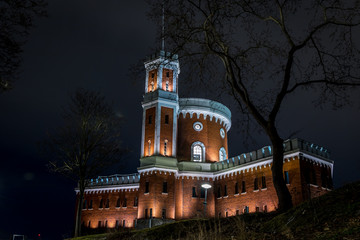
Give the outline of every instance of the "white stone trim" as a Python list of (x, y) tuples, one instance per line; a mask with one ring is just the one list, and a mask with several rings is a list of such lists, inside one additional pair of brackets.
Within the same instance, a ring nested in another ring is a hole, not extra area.
[[(106, 192), (110, 192), (114, 191), (115, 192), (120, 190), (137, 189), (139, 188), (139, 183), (133, 183), (135, 184), (117, 185), (109, 185), (93, 187), (89, 187), (84, 190), (84, 193), (89, 193)], [(75, 193), (79, 193), (79, 189), (75, 189)]]
[(145, 155), (145, 151), (144, 153), (145, 148), (144, 144), (145, 138), (145, 129), (146, 119), (147, 121), (146, 117), (146, 113), (147, 109), (143, 109), (143, 113), (142, 128), (141, 147), (141, 157), (144, 157)]
[(139, 174), (146, 173), (155, 173), (159, 172), (161, 175), (161, 172), (167, 172), (176, 174), (178, 171), (179, 170), (171, 169), (157, 167), (153, 167), (151, 168), (142, 169), (138, 170)]

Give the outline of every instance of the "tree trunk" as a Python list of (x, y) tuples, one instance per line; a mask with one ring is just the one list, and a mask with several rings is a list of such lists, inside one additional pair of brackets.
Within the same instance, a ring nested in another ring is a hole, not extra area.
[(273, 127), (269, 135), (272, 143), (273, 149), (273, 162), (272, 169), (273, 183), (279, 200), (278, 207), (278, 212), (283, 212), (291, 208), (292, 208), (292, 198), (290, 193), (287, 187), (284, 179), (283, 170), (284, 149), (283, 146), (283, 139), (280, 138), (277, 133), (275, 127)]
[(84, 187), (81, 185), (84, 185), (80, 183), (79, 186), (79, 197), (77, 207), (76, 217), (75, 224), (75, 228), (74, 237), (80, 237), (81, 235), (81, 219), (82, 207), (84, 191)]

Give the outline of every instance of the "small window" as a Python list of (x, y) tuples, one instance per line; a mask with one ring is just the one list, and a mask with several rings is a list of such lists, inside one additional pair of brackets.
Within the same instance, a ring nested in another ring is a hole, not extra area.
[(197, 196), (196, 191), (196, 187), (193, 187), (192, 190), (192, 197), (196, 198)]
[(227, 185), (225, 185), (224, 188), (224, 196), (228, 196), (227, 189)]
[(93, 200), (91, 199), (89, 203), (89, 209), (93, 209)]
[(266, 188), (266, 180), (265, 176), (262, 176), (261, 180), (262, 178), (262, 187), (263, 189)]
[(205, 189), (202, 187), (200, 187), (200, 198), (205, 198)]
[(244, 208), (244, 213), (249, 213), (249, 208), (250, 207), (246, 206)]
[(91, 221), (89, 219), (88, 224), (88, 228), (92, 227), (91, 226)]
[(154, 217), (153, 216), (152, 212), (152, 208), (150, 208), (150, 218)]
[(258, 178), (255, 178), (254, 181), (254, 190), (258, 190), (259, 189), (258, 186)]
[(234, 190), (235, 194), (237, 194), (239, 193), (238, 183), (237, 181), (235, 184), (235, 192)]
[(105, 208), (109, 208), (109, 199), (107, 199)]
[(149, 182), (144, 183), (146, 184), (145, 187), (145, 193), (149, 193)]
[(256, 213), (260, 212), (260, 208), (256, 206), (255, 208), (255, 212), (258, 212)]
[(169, 81), (166, 81), (165, 90), (168, 91), (169, 91)]
[(170, 76), (169, 71), (166, 72), (166, 77), (169, 78)]
[(163, 193), (168, 193), (167, 186), (167, 182), (163, 182)]
[(311, 173), (312, 171), (312, 183), (313, 185), (317, 185), (317, 181), (315, 169), (312, 169)]
[(151, 140), (148, 140), (148, 156), (152, 155), (151, 154)]
[(154, 91), (154, 82), (152, 80), (151, 85), (151, 91)]
[(167, 146), (168, 140), (165, 140), (164, 143), (164, 156), (167, 156)]
[(228, 212), (226, 210), (225, 215), (227, 218), (228, 216)]
[(227, 159), (226, 152), (225, 148), (223, 146), (219, 151), (219, 160), (222, 161), (226, 160)]
[(162, 219), (166, 219), (166, 209), (162, 209)]
[(123, 228), (127, 227), (126, 226), (126, 220), (123, 220)]
[(101, 228), (102, 226), (102, 222), (100, 221), (98, 221), (98, 228)]
[(138, 197), (135, 197), (134, 200), (134, 207), (137, 207), (138, 205)]
[(218, 198), (221, 197), (221, 187), (219, 186), (217, 190), (217, 196)]
[(119, 220), (116, 220), (115, 228), (119, 228)]
[(149, 115), (148, 118), (148, 124), (152, 124), (152, 115)]
[(99, 208), (103, 208), (103, 199), (100, 200)]
[(246, 193), (246, 186), (245, 181), (242, 181), (242, 193)]
[(107, 227), (108, 223), (107, 225), (108, 221), (106, 219), (104, 227), (107, 228)]
[(263, 212), (265, 212), (266, 214), (267, 210), (267, 205), (264, 205), (263, 208)]
[(169, 124), (169, 115), (165, 115), (165, 124)]
[(87, 205), (87, 200), (84, 200), (83, 203), (83, 208), (81, 209), (86, 209)]
[(120, 196), (117, 200), (116, 207), (119, 208), (120, 206)]
[(285, 179), (284, 179), (286, 184), (289, 184), (289, 175), (288, 171), (285, 171), (284, 173)]
[(145, 219), (149, 218), (148, 217), (148, 209), (145, 209)]
[(221, 218), (221, 212), (218, 213), (218, 218)]
[(155, 74), (153, 72), (151, 75), (152, 80), (153, 79), (154, 79)]
[(127, 207), (127, 199), (125, 197), (123, 203), (122, 207)]
[(240, 212), (237, 208), (236, 213), (236, 215), (240, 215)]

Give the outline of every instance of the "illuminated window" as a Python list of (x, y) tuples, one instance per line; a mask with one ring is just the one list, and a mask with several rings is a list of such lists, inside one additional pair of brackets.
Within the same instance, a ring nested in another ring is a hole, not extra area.
[(154, 81), (152, 81), (151, 84), (151, 91), (154, 91)]
[(164, 143), (164, 154), (166, 157), (167, 153), (167, 146), (168, 140), (165, 140)]
[(166, 81), (166, 86), (165, 90), (168, 91), (169, 91), (169, 81)]
[(205, 147), (203, 143), (199, 142), (194, 142), (196, 143), (193, 143), (191, 148), (192, 152), (191, 153), (192, 157), (192, 161), (199, 162), (204, 162), (205, 160)]
[(151, 140), (148, 140), (148, 156), (152, 155), (151, 154)]
[(225, 148), (222, 147), (219, 151), (219, 160), (221, 161), (226, 160), (227, 156), (226, 158), (226, 152)]

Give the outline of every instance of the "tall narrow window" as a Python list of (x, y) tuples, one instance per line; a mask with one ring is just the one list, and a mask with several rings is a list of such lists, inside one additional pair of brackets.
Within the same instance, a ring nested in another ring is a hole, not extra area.
[(192, 197), (195, 197), (193, 198), (197, 197), (196, 191), (196, 187), (192, 187)]
[(263, 212), (265, 212), (266, 214), (267, 210), (267, 205), (264, 205), (263, 208)]
[(134, 200), (134, 207), (137, 207), (138, 205), (138, 197), (135, 197)]
[(100, 200), (99, 208), (101, 208), (102, 210), (103, 206), (103, 199)]
[(91, 221), (89, 219), (88, 224), (88, 228), (92, 227), (91, 226)]
[(260, 209), (257, 205), (255, 208), (255, 212), (260, 212)]
[(145, 213), (144, 216), (145, 214), (145, 219), (149, 218), (148, 217), (148, 209), (145, 209)]
[(119, 220), (116, 220), (115, 228), (119, 228)]
[(169, 78), (170, 74), (169, 76), (169, 71), (166, 72), (166, 77)]
[(108, 221), (106, 219), (105, 222), (105, 226), (103, 227), (107, 228), (107, 227), (108, 223), (107, 225)]
[(151, 84), (151, 91), (154, 91), (154, 81), (152, 81)]
[(242, 181), (242, 193), (246, 193), (246, 186), (245, 181)]
[(126, 226), (126, 220), (123, 220), (123, 228), (127, 227)]
[(117, 200), (116, 207), (119, 208), (120, 206), (120, 196)]
[(145, 193), (149, 193), (149, 183), (148, 180), (145, 184)]
[(109, 199), (107, 199), (106, 203), (105, 208), (109, 208)]
[(164, 155), (167, 156), (167, 146), (168, 140), (165, 140), (164, 143)]
[(200, 198), (205, 198), (205, 189), (202, 187), (200, 187)]
[(228, 217), (228, 212), (226, 210), (225, 214), (225, 217)]
[(312, 171), (312, 183), (313, 185), (317, 185), (317, 181), (315, 169), (312, 169), (311, 173)]
[(224, 196), (228, 196), (227, 189), (227, 185), (225, 185), (224, 188)]
[(162, 209), (162, 219), (166, 219), (166, 209)]
[(89, 209), (93, 209), (93, 200), (91, 199), (89, 203)]
[(258, 190), (259, 189), (258, 186), (258, 178), (255, 178), (254, 181), (254, 190)]
[(100, 221), (98, 221), (98, 228), (101, 228), (102, 226), (102, 222)]
[(127, 198), (124, 198), (123, 205), (123, 207), (127, 207)]
[(150, 218), (152, 218), (153, 217), (152, 208), (150, 208)]
[(86, 209), (87, 205), (87, 200), (84, 200), (83, 203), (83, 208), (81, 209)]
[(225, 148), (222, 147), (219, 151), (219, 160), (221, 161), (226, 160), (227, 156), (226, 157), (226, 152)]
[(165, 120), (165, 124), (169, 124), (169, 115), (165, 115), (165, 119), (163, 120)]
[(266, 180), (265, 176), (262, 176), (261, 180), (262, 178), (262, 189), (265, 189), (266, 187)]
[(205, 147), (203, 143), (199, 142), (194, 142), (191, 147), (191, 153), (192, 161), (199, 162), (203, 162), (205, 159)]
[(234, 190), (235, 194), (237, 194), (239, 193), (238, 185), (238, 182), (236, 182), (235, 185), (235, 192)]
[(163, 193), (168, 193), (167, 186), (167, 182), (163, 182)]
[(244, 208), (244, 213), (249, 213), (249, 208), (250, 207), (246, 206)]
[(148, 140), (148, 156), (152, 155), (151, 154), (151, 140)]
[(284, 175), (285, 179), (284, 179), (286, 184), (289, 184), (289, 175), (288, 171), (284, 171)]
[(149, 115), (148, 118), (148, 124), (152, 124), (152, 115)]
[(166, 91), (169, 91), (169, 81), (166, 81)]

